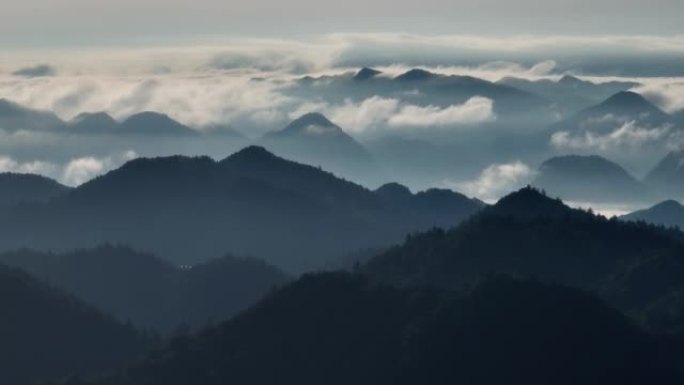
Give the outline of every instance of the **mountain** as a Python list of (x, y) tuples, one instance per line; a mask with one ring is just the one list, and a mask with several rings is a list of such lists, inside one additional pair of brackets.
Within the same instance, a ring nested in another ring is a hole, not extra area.
[(22, 130), (55, 130), (61, 128), (64, 123), (53, 112), (42, 111), (28, 108), (5, 99), (0, 99), (0, 129), (10, 132), (14, 132)]
[(259, 143), (264, 146), (290, 159), (309, 164), (320, 165), (325, 168), (342, 175), (366, 182), (378, 179), (380, 172), (373, 158), (365, 148), (340, 128), (321, 114), (315, 113), (310, 113), (302, 116), (292, 122), (282, 130), (266, 134)]
[(133, 134), (142, 134), (149, 135), (153, 134), (170, 135), (197, 135), (196, 131), (172, 119), (168, 116), (164, 114), (153, 112), (143, 112), (131, 116), (120, 124), (119, 132)]
[(0, 358), (0, 380), (3, 384), (30, 385), (76, 373), (91, 374), (113, 369), (134, 361), (147, 347), (147, 341), (133, 329), (122, 324), (58, 290), (38, 282), (24, 273), (0, 265), (0, 306), (3, 310), (3, 315), (0, 319)]
[(257, 260), (227, 256), (190, 267), (180, 268), (150, 254), (136, 252), (126, 247), (102, 246), (95, 249), (83, 250), (62, 254), (45, 253), (23, 250), (0, 254), (0, 263), (19, 268), (50, 284), (61, 288), (80, 299), (95, 306), (125, 322), (131, 322), (137, 327), (146, 330), (150, 329), (167, 334), (185, 326), (195, 329), (205, 326), (209, 323), (226, 319), (255, 303), (271, 289), (286, 282), (288, 277), (277, 269)]
[(395, 247), (370, 261), (364, 268), (368, 275), (379, 281), (401, 286), (428, 286), (444, 288), (461, 288), (475, 283), (490, 274), (506, 274), (522, 277), (535, 277), (540, 280), (572, 286), (595, 293), (651, 330), (664, 331), (684, 331), (684, 302), (679, 294), (684, 288), (684, 235), (680, 232), (641, 223), (627, 223), (567, 207), (561, 201), (549, 198), (533, 188), (525, 188), (504, 198), (494, 206), (487, 207), (459, 226), (449, 231), (435, 230), (419, 235), (411, 236), (404, 245)]
[(583, 202), (635, 202), (646, 201), (651, 197), (645, 185), (638, 181), (619, 165), (599, 156), (588, 156), (570, 155), (568, 156), (554, 157), (542, 163), (534, 180), (533, 185), (546, 190), (550, 195), (557, 196), (567, 200)]
[(98, 112), (94, 113), (82, 113), (78, 115), (68, 123), (70, 131), (81, 133), (116, 133), (120, 128), (120, 123), (108, 114), (105, 112)]
[(543, 97), (531, 92), (469, 76), (447, 75), (432, 72), (418, 68), (411, 69), (395, 77), (380, 76), (369, 68), (363, 68), (354, 75), (346, 74), (336, 76), (306, 77), (283, 89), (284, 94), (297, 98), (321, 100), (331, 104), (344, 104), (350, 101), (358, 103), (374, 97), (397, 99), (405, 103), (418, 106), (447, 108), (465, 103), (473, 97), (483, 97), (493, 100), (493, 111), (499, 119), (491, 124), (506, 122), (505, 126), (509, 129), (513, 126), (529, 129), (530, 124), (544, 128), (554, 121), (550, 110), (551, 103)]
[(497, 82), (497, 84), (505, 85), (540, 95), (554, 102), (554, 109), (558, 111), (563, 117), (567, 117), (580, 111), (600, 103), (616, 93), (627, 91), (639, 85), (638, 83), (630, 82), (620, 82), (616, 81), (601, 83), (594, 83), (590, 81), (583, 80), (570, 75), (566, 75), (557, 80), (546, 79), (532, 80), (510, 77), (504, 78)]
[(406, 234), (431, 227), (435, 223), (455, 225), (481, 208), (481, 203), (457, 194), (428, 194), (408, 206), (397, 208), (371, 191), (314, 167), (288, 161), (258, 147), (249, 147), (218, 162), (206, 157), (138, 158), (47, 203), (18, 207), (0, 214), (0, 251), (27, 247), (39, 250), (63, 251), (92, 247), (108, 242), (127, 245), (165, 257), (177, 264), (192, 265), (227, 253), (259, 256), (269, 263), (290, 271), (299, 272), (314, 268), (345, 254), (370, 247), (385, 246), (401, 240)]
[(369, 80), (383, 73), (379, 71), (371, 68), (365, 67), (361, 69), (354, 75), (354, 80), (358, 81), (362, 81)]
[(639, 94), (631, 91), (621, 91), (611, 96), (602, 102), (579, 112), (573, 116), (555, 124), (550, 128), (554, 131), (559, 130), (574, 132), (590, 132), (596, 134), (605, 134), (613, 132), (625, 124), (633, 122), (642, 128), (660, 128), (668, 126), (673, 123), (672, 117), (661, 110)]
[(680, 199), (684, 198), (684, 164), (684, 151), (673, 151), (666, 155), (645, 177), (644, 182), (662, 196), (671, 198)]
[(437, 77), (437, 75), (425, 70), (421, 69), (412, 69), (397, 76), (394, 80), (401, 81), (424, 81), (433, 79)]
[(416, 289), (395, 289), (376, 284), (358, 276), (340, 273), (326, 273), (307, 276), (280, 290), (238, 317), (189, 338), (179, 339), (127, 370), (85, 384), (153, 385), (198, 384), (322, 384), (397, 385), (423, 383), (438, 384), (593, 384), (638, 384), (645, 383), (676, 384), (683, 379), (678, 361), (682, 356), (682, 348), (673, 337), (660, 338), (643, 333), (621, 314), (582, 291), (531, 281), (493, 278), (466, 292), (440, 292)]
[(622, 216), (621, 219), (629, 221), (642, 221), (658, 225), (668, 226), (684, 228), (684, 206), (680, 203), (674, 200), (668, 200), (643, 210), (636, 211), (632, 213)]
[(15, 205), (24, 202), (45, 202), (51, 199), (67, 192), (70, 188), (60, 184), (56, 181), (42, 176), (32, 174), (0, 173), (0, 207), (6, 207)]

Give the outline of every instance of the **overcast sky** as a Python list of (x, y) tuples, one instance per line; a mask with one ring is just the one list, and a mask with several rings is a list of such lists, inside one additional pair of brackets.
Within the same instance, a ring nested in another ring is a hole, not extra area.
[(2, 4), (0, 15), (0, 43), (7, 45), (74, 43), (141, 42), (152, 40), (188, 38), (205, 35), (299, 36), (314, 33), (374, 31), (425, 33), (517, 34), (563, 34), (682, 35), (681, 17), (684, 12), (684, 3), (680, 0), (546, 0), (346, 0), (342, 1), (310, 0), (191, 0), (0, 0)]

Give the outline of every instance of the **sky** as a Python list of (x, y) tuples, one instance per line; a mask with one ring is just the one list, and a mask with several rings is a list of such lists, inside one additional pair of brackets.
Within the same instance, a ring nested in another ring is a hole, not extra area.
[(339, 1), (317, 0), (195, 0), (191, 1), (171, 0), (3, 0), (0, 16), (0, 44), (11, 46), (70, 44), (119, 44), (231, 35), (293, 37), (312, 34), (348, 32), (396, 32), (430, 34), (523, 34), (606, 35), (681, 35), (682, 2), (678, 0), (653, 0), (649, 1), (623, 0), (559, 0), (547, 1), (525, 0), (351, 0)]

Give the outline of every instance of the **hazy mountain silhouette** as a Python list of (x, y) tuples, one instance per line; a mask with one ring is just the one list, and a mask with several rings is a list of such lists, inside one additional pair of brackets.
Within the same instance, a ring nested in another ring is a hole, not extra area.
[(383, 73), (379, 71), (372, 68), (365, 67), (361, 69), (354, 75), (354, 80), (359, 81), (363, 81), (371, 79)]
[(595, 292), (645, 325), (655, 330), (684, 330), (684, 303), (677, 294), (684, 288), (684, 237), (682, 233), (644, 224), (625, 223), (615, 219), (608, 219), (568, 207), (558, 200), (550, 199), (535, 189), (525, 188), (504, 198), (495, 205), (487, 208), (451, 231), (436, 230), (420, 235), (412, 236), (404, 245), (393, 248), (369, 262), (365, 268), (370, 275), (384, 282), (402, 285), (425, 285), (450, 288), (459, 288), (478, 281), (489, 273), (502, 273), (525, 277), (533, 276), (545, 281), (566, 284)]
[(568, 116), (600, 103), (616, 93), (626, 91), (640, 85), (637, 83), (612, 81), (614, 82), (596, 83), (586, 81), (570, 75), (565, 75), (556, 81), (548, 79), (532, 80), (510, 77), (504, 78), (496, 83), (511, 86), (523, 90), (541, 95), (554, 102), (554, 108), (561, 113), (562, 116)]
[(412, 69), (396, 77), (395, 80), (402, 81), (423, 81), (432, 79), (438, 76), (438, 75), (422, 69)]
[(313, 167), (285, 160), (257, 147), (249, 147), (218, 163), (207, 157), (174, 157), (134, 160), (117, 169), (82, 185), (46, 204), (17, 207), (0, 216), (0, 223), (7, 230), (0, 233), (0, 249), (9, 250), (27, 247), (43, 250), (65, 250), (95, 246), (107, 242), (130, 245), (136, 249), (150, 251), (180, 264), (193, 264), (230, 252), (236, 255), (256, 255), (277, 266), (296, 271), (322, 265), (328, 261), (356, 250), (395, 243), (411, 232), (428, 228), (436, 224), (453, 226), (481, 208), (481, 203), (454, 193), (422, 193), (409, 205), (397, 208), (371, 191)]
[(680, 203), (674, 200), (668, 200), (657, 204), (649, 208), (641, 210), (622, 216), (621, 219), (631, 221), (642, 221), (658, 225), (669, 226), (684, 228), (684, 206)]
[(78, 115), (68, 123), (70, 130), (78, 133), (101, 133), (116, 134), (121, 128), (121, 124), (108, 114), (105, 112), (98, 112), (94, 113), (82, 113)]
[(147, 347), (146, 339), (133, 329), (122, 324), (58, 290), (38, 282), (24, 273), (0, 265), (0, 306), (4, 314), (0, 319), (0, 337), (2, 341), (0, 348), (0, 380), (3, 384), (30, 385), (76, 373), (96, 373), (113, 369), (134, 361)]
[(319, 165), (328, 170), (365, 182), (380, 179), (380, 172), (377, 165), (371, 155), (363, 146), (320, 113), (310, 113), (302, 116), (292, 122), (282, 130), (266, 134), (259, 143), (289, 159), (309, 164)]
[(150, 254), (136, 252), (126, 247), (103, 246), (92, 250), (84, 250), (63, 254), (44, 253), (26, 250), (5, 253), (0, 255), (0, 263), (20, 268), (48, 283), (59, 287), (125, 322), (129, 321), (141, 329), (152, 329), (165, 333), (174, 332), (184, 325), (194, 328), (206, 326), (210, 321), (216, 322), (226, 319), (255, 303), (271, 289), (286, 282), (287, 276), (277, 269), (257, 260), (226, 256), (192, 267), (180, 268)]
[(684, 198), (684, 151), (672, 151), (663, 158), (645, 177), (644, 182), (663, 196), (678, 199)]
[(549, 159), (541, 165), (535, 178), (533, 185), (546, 190), (550, 195), (560, 197), (564, 199), (583, 202), (635, 202), (646, 201), (650, 196), (647, 187), (633, 177), (619, 165), (599, 156), (589, 156), (569, 155)]
[(631, 91), (622, 91), (611, 96), (599, 104), (585, 109), (567, 119), (553, 125), (551, 129), (568, 131), (586, 131), (605, 134), (620, 128), (623, 124), (633, 122), (640, 127), (653, 128), (665, 127), (673, 123), (672, 117), (661, 110), (639, 94)]
[(71, 188), (66, 187), (51, 179), (42, 176), (31, 174), (5, 173), (0, 173), (0, 207), (5, 207), (15, 205), (24, 202), (45, 202), (55, 197), (65, 193)]
[(682, 351), (671, 337), (659, 339), (641, 332), (621, 314), (583, 292), (537, 282), (492, 278), (468, 292), (447, 293), (425, 290), (403, 290), (379, 286), (360, 277), (341, 273), (329, 273), (307, 276), (275, 293), (256, 306), (232, 320), (190, 338), (179, 339), (130, 369), (89, 384), (150, 385), (249, 383), (254, 384), (412, 384), (428, 382), (432, 384), (560, 384), (653, 383), (675, 384), (683, 378), (676, 365)]
[(10, 132), (22, 130), (53, 130), (61, 128), (64, 123), (52, 112), (36, 110), (25, 107), (5, 99), (0, 99), (0, 129)]
[(172, 119), (168, 116), (164, 114), (153, 112), (143, 112), (131, 116), (122, 122), (119, 129), (121, 133), (134, 134), (144, 134), (149, 135), (153, 134), (162, 135), (197, 135), (196, 131)]
[[(478, 96), (494, 100), (494, 111), (499, 118), (506, 121), (507, 127), (524, 123), (528, 126), (532, 121), (545, 127), (552, 122), (551, 102), (538, 95), (502, 84), (498, 84), (471, 76), (443, 75), (416, 68), (394, 77), (377, 76), (372, 69), (364, 68), (355, 73), (336, 76), (323, 76), (319, 78), (305, 77), (283, 91), (290, 95), (307, 99), (314, 97), (335, 104), (342, 104), (350, 100), (359, 102), (372, 97), (399, 98), (407, 103), (423, 106), (438, 106), (444, 108), (464, 103), (471, 98)], [(363, 79), (372, 81), (358, 81)], [(529, 111), (536, 111), (532, 115)]]

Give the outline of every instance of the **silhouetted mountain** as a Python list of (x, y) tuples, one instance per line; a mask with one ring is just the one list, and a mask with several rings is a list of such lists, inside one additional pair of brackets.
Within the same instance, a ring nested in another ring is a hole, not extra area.
[(45, 202), (68, 191), (69, 188), (51, 179), (41, 176), (32, 174), (0, 173), (0, 207), (5, 207), (14, 205), (24, 202)]
[(395, 79), (399, 81), (423, 81), (435, 78), (437, 75), (425, 70), (421, 69), (412, 69), (402, 74), (397, 76)]
[(684, 206), (680, 203), (674, 200), (668, 200), (657, 204), (647, 209), (641, 210), (622, 216), (621, 219), (631, 221), (643, 221), (649, 223), (658, 225), (684, 228)]
[(672, 339), (652, 337), (643, 333), (620, 314), (582, 291), (529, 281), (493, 278), (464, 293), (442, 293), (433, 291), (393, 289), (376, 285), (356, 276), (339, 273), (329, 273), (304, 277), (274, 294), (255, 307), (232, 320), (190, 338), (178, 339), (130, 369), (92, 383), (127, 385), (223, 384), (228, 383), (263, 385), (286, 384), (324, 384), (395, 385), (424, 383), (435, 384), (607, 384), (678, 383), (683, 377), (678, 364), (683, 350)]
[(71, 131), (79, 133), (103, 133), (116, 134), (120, 129), (120, 123), (105, 112), (98, 112), (94, 113), (81, 113), (68, 123)]
[(282, 130), (266, 134), (259, 143), (287, 158), (313, 165), (319, 165), (336, 173), (359, 180), (366, 181), (376, 180), (380, 177), (378, 168), (369, 152), (358, 142), (321, 114), (315, 113), (308, 113), (295, 120)]
[(54, 113), (27, 108), (5, 99), (0, 99), (0, 129), (10, 132), (22, 130), (53, 130), (61, 128), (64, 124)]
[(149, 134), (172, 135), (194, 135), (198, 133), (191, 128), (184, 125), (172, 119), (166, 115), (154, 112), (144, 112), (133, 115), (121, 123), (119, 131), (123, 133), (134, 134)]
[(360, 249), (391, 244), (402, 239), (406, 234), (436, 225), (455, 225), (479, 209), (482, 204), (458, 194), (445, 192), (418, 194), (409, 206), (393, 206), (371, 191), (313, 167), (291, 162), (273, 155), (262, 148), (250, 147), (218, 163), (207, 157), (188, 158), (180, 156), (150, 159), (140, 158), (80, 186), (47, 204), (15, 208), (0, 217), (0, 250), (10, 250), (26, 247), (42, 250), (66, 250), (95, 246), (108, 242), (129, 245), (139, 250), (147, 250), (181, 264), (192, 264), (230, 252), (236, 255), (256, 255), (277, 266), (296, 271), (320, 266), (333, 259)]
[(388, 183), (375, 190), (375, 193), (380, 196), (387, 201), (397, 205), (402, 205), (409, 201), (413, 196), (413, 195), (409, 188), (398, 183)]
[(41, 284), (24, 273), (0, 265), (0, 306), (4, 315), (0, 318), (0, 358), (0, 383), (17, 385), (31, 385), (43, 380), (59, 378), (74, 373), (95, 373), (113, 369), (132, 362), (146, 347), (145, 339), (130, 327), (126, 327), (111, 318), (55, 289)]
[(613, 95), (599, 104), (585, 109), (567, 119), (553, 125), (552, 129), (557, 130), (587, 132), (604, 134), (615, 131), (623, 125), (632, 122), (643, 128), (661, 128), (673, 123), (672, 117), (661, 110), (638, 93), (627, 91), (622, 91)]
[(184, 325), (194, 328), (203, 327), (209, 323), (226, 319), (255, 303), (271, 289), (286, 282), (287, 276), (277, 269), (257, 260), (238, 258), (228, 256), (191, 267), (180, 268), (149, 254), (136, 252), (124, 247), (103, 246), (96, 249), (60, 254), (43, 253), (26, 250), (11, 252), (0, 255), (0, 263), (20, 268), (49, 283), (62, 288), (79, 298), (126, 322), (130, 321), (139, 328), (152, 329), (166, 333), (172, 332)]
[(459, 288), (476, 282), (486, 275), (500, 273), (526, 277), (536, 277), (541, 280), (569, 285), (592, 291), (654, 330), (684, 330), (684, 302), (678, 294), (684, 289), (684, 235), (679, 232), (640, 223), (627, 223), (572, 209), (532, 188), (525, 188), (504, 198), (496, 205), (486, 208), (459, 226), (449, 231), (437, 230), (410, 237), (404, 245), (393, 248), (369, 262), (365, 268), (370, 275), (381, 281), (401, 285), (425, 285), (450, 288)]
[(359, 81), (363, 81), (371, 79), (383, 73), (379, 71), (371, 68), (365, 67), (360, 70), (354, 75), (354, 80)]
[(684, 151), (672, 151), (661, 160), (645, 177), (644, 182), (650, 187), (655, 190), (663, 196), (678, 199), (684, 198)]
[(646, 187), (620, 166), (600, 156), (585, 156), (571, 155), (552, 158), (544, 162), (540, 167), (533, 183), (534, 185), (547, 191), (550, 195), (560, 197), (567, 200), (586, 202), (632, 202), (647, 201), (650, 195)]
[(523, 90), (541, 95), (555, 103), (554, 109), (560, 112), (561, 116), (568, 116), (602, 102), (602, 101), (619, 92), (627, 91), (639, 85), (638, 83), (630, 82), (615, 82), (595, 83), (586, 81), (570, 75), (566, 75), (556, 81), (547, 79), (535, 80), (531, 80), (516, 78), (504, 78), (496, 83), (511, 86)]

